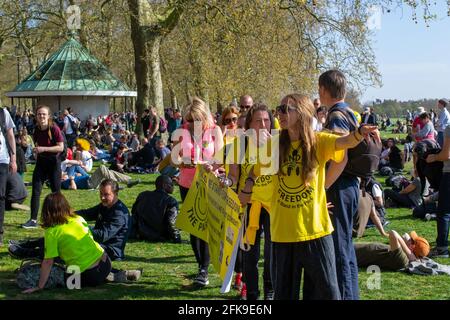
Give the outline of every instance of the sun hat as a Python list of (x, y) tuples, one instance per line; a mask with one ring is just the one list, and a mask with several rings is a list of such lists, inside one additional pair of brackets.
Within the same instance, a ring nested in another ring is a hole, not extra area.
[(425, 112), (425, 111), (424, 107), (418, 107), (417, 109), (420, 115), (421, 114)]

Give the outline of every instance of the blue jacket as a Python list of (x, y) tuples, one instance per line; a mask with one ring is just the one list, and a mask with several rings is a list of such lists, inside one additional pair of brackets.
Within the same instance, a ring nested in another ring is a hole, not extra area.
[(111, 260), (123, 260), (125, 246), (128, 239), (130, 216), (129, 211), (125, 204), (119, 200), (118, 200), (114, 206), (110, 208), (105, 207), (101, 204), (89, 209), (82, 210), (75, 212), (79, 215), (90, 221), (95, 220), (96, 222), (92, 231), (95, 242), (96, 241), (105, 249)]

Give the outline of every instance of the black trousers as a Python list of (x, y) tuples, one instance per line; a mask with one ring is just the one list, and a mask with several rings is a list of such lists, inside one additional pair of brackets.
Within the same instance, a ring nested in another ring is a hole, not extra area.
[(324, 237), (308, 241), (291, 243), (272, 243), (272, 277), (274, 285), (274, 296), (275, 300), (298, 300), (300, 293), (300, 285), (303, 269), (305, 272), (305, 277), (303, 295), (303, 299), (308, 300), (340, 300), (341, 297), (339, 289), (336, 271), (336, 266), (332, 236), (329, 235)]
[(81, 273), (81, 287), (92, 287), (100, 285), (105, 283), (106, 278), (111, 271), (112, 267), (110, 258), (106, 255), (106, 259), (107, 260), (103, 261), (103, 257), (95, 268), (89, 269)]
[(6, 191), (7, 177), (9, 168), (9, 164), (0, 164), (0, 234), (3, 234), (4, 231), (3, 228), (5, 209), (6, 197)]
[(52, 192), (57, 192), (61, 190), (61, 166), (60, 162), (56, 157), (48, 158), (38, 158), (33, 174), (32, 181), (31, 213), (31, 219), (37, 220), (40, 203), (40, 198), (42, 190), (43, 185), (48, 178)]
[[(208, 267), (210, 263), (210, 259), (209, 248), (208, 243), (201, 239), (193, 235), (190, 235), (190, 241), (197, 263), (198, 263), (199, 271), (204, 271), (208, 272)], [(189, 190), (190, 189), (180, 186), (180, 193), (182, 201), (184, 201)]]
[[(264, 231), (264, 254), (263, 277), (264, 291), (269, 292), (273, 291), (273, 289), (270, 272), (271, 272), (271, 246), (272, 246), (270, 230), (270, 220), (269, 213), (262, 207), (259, 222), (259, 228), (256, 233), (255, 244), (251, 245), (249, 251), (243, 251), (243, 280), (246, 284), (247, 288), (247, 300), (257, 300), (260, 294), (258, 283), (259, 283), (259, 275), (258, 264), (260, 257), (260, 251), (261, 235)], [(247, 218), (251, 207), (250, 204), (247, 208)]]

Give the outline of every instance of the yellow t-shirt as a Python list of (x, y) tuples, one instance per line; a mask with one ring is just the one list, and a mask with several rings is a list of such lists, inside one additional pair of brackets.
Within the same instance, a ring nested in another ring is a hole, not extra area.
[(95, 263), (103, 254), (104, 250), (94, 239), (86, 221), (80, 216), (76, 216), (68, 219), (67, 223), (48, 228), (45, 231), (44, 237), (45, 257), (47, 259), (59, 257), (65, 262), (67, 266), (74, 265), (78, 266), (81, 272), (83, 272)]
[(274, 196), (272, 200), (270, 218), (272, 242), (298, 242), (311, 240), (323, 237), (332, 233), (333, 229), (326, 205), (325, 180), (325, 166), (327, 161), (331, 159), (337, 162), (342, 162), (344, 155), (344, 150), (337, 151), (335, 147), (335, 142), (338, 136), (326, 133), (316, 132), (317, 143), (316, 154), (318, 165), (314, 177), (309, 186), (305, 186), (300, 174), (302, 169), (301, 164), (301, 156), (300, 142), (295, 142), (291, 143), (290, 153), (288, 158), (288, 162), (283, 163), (280, 168), (284, 175), (276, 175), (274, 179)]
[[(251, 201), (257, 201), (261, 202), (268, 212), (269, 211), (272, 200), (274, 190), (274, 186), (273, 182), (275, 177), (271, 175), (262, 175), (258, 176), (252, 189)], [(258, 157), (252, 156), (250, 159), (248, 148), (246, 151), (246, 156), (243, 162), (240, 167), (241, 173), (240, 172), (239, 189), (240, 192), (245, 186), (245, 181), (248, 177), (250, 171), (256, 163), (256, 158)]]

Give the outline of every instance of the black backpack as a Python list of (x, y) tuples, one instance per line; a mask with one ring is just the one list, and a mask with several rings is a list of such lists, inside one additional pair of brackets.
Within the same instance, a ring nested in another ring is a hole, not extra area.
[[(373, 176), (377, 169), (379, 164), (382, 148), (381, 142), (376, 142), (373, 137), (369, 137), (368, 141), (364, 139), (355, 147), (347, 150), (348, 156), (348, 161), (344, 171), (344, 173), (362, 178), (363, 179), (367, 179)], [(359, 126), (350, 115), (351, 110), (348, 108), (344, 111), (335, 107), (331, 112), (339, 112), (345, 116), (348, 122), (358, 129)]]
[(434, 191), (439, 189), (442, 176), (443, 162), (441, 161), (436, 161), (431, 163), (427, 163), (426, 160), (427, 156), (431, 154), (438, 154), (441, 150), (438, 143), (432, 140), (426, 139), (416, 143), (414, 147), (414, 151), (417, 155), (416, 165), (417, 173), (421, 181), (422, 185), (422, 194), (425, 188), (425, 181), (428, 180), (430, 186)]

